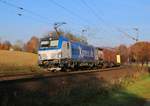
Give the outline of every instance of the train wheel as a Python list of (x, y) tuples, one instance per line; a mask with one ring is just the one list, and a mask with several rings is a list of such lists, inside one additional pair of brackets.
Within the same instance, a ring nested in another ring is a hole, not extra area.
[(66, 69), (66, 72), (71, 72), (71, 69)]
[(92, 63), (89, 64), (89, 68), (90, 70), (94, 69), (94, 66), (96, 66)]
[(71, 68), (70, 68), (66, 66), (67, 67), (62, 67), (61, 70), (63, 72), (68, 72), (72, 71)]
[(73, 71), (78, 71), (79, 67), (79, 64), (77, 63), (73, 63), (72, 67), (71, 67)]

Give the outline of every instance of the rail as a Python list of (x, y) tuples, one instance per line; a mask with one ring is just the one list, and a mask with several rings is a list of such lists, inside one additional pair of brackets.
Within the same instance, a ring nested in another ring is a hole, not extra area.
[(60, 77), (72, 75), (83, 74), (90, 73), (101, 72), (113, 70), (117, 70), (125, 68), (127, 68), (127, 66), (119, 66), (121, 67), (116, 67), (103, 69), (87, 70), (82, 71), (78, 71), (62, 72), (54, 72), (56, 73), (48, 72), (38, 73), (34, 72), (28, 73), (20, 73), (13, 75), (0, 75), (0, 82), (8, 82), (24, 80), (31, 80), (36, 79), (47, 78)]

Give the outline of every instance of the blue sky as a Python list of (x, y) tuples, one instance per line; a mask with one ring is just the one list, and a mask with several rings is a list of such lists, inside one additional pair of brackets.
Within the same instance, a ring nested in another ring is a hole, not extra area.
[[(129, 45), (134, 43), (135, 41), (123, 35), (123, 33), (118, 32), (117, 28), (118, 28), (132, 35), (133, 36), (137, 36), (133, 28), (138, 28), (139, 30), (140, 40), (150, 41), (150, 20), (149, 22), (150, 16), (149, 12), (150, 10), (150, 0), (83, 0), (94, 10), (92, 11), (80, 0), (53, 0), (62, 5), (70, 11), (70, 13), (56, 5), (50, 0), (2, 0), (16, 5), (22, 7), (42, 16), (44, 16), (41, 18), (33, 15), (27, 12), (23, 11), (17, 9), (4, 4), (0, 2), (0, 36), (1, 40), (9, 40), (14, 43), (17, 40), (21, 40), (25, 42), (30, 39), (31, 36), (36, 36), (41, 37), (49, 31), (53, 29), (53, 22), (64, 22), (68, 23), (60, 28), (65, 31), (70, 31), (78, 36), (82, 34), (81, 31), (83, 29), (87, 29), (87, 32), (84, 33), (88, 39), (89, 43), (98, 46), (115, 46), (121, 44), (125, 44)], [(99, 18), (96, 17), (93, 13), (93, 11), (97, 14)], [(22, 16), (17, 16), (18, 12), (22, 14)]]

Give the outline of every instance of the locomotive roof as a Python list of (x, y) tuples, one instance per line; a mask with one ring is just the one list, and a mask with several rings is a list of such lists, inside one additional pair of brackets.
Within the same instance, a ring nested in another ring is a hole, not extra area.
[(59, 38), (55, 36), (49, 37), (51, 36), (47, 36), (40, 39), (41, 40), (47, 40), (51, 38), (53, 39), (57, 39)]
[(90, 45), (82, 42), (76, 41), (71, 40), (66, 37), (62, 35), (58, 36), (47, 36), (40, 39), (41, 40), (49, 40), (50, 38), (55, 39), (59, 39), (61, 36), (61, 39), (69, 40), (69, 41), (79, 45), (86, 46), (95, 47), (92, 45)]

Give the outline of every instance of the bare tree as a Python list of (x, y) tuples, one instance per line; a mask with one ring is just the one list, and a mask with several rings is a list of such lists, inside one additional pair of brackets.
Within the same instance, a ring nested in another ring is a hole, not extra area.
[(26, 51), (28, 52), (37, 53), (37, 51), (39, 43), (39, 39), (37, 37), (33, 36), (27, 43), (25, 46)]
[(64, 36), (73, 41), (80, 41), (80, 39), (70, 32), (66, 32)]
[(23, 41), (19, 40), (18, 40), (14, 43), (13, 48), (15, 51), (23, 51), (24, 44)]
[(147, 63), (147, 65), (150, 60), (150, 43), (148, 42), (138, 42), (136, 43), (130, 47), (130, 57), (137, 62), (142, 64), (143, 65), (145, 63)]
[(11, 43), (10, 42), (6, 40), (6, 41), (2, 43), (1, 41), (0, 44), (0, 49), (3, 50), (9, 50), (11, 46)]
[(4, 45), (3, 49), (5, 50), (9, 50), (11, 46), (11, 43), (8, 41), (6, 41), (2, 44)]

